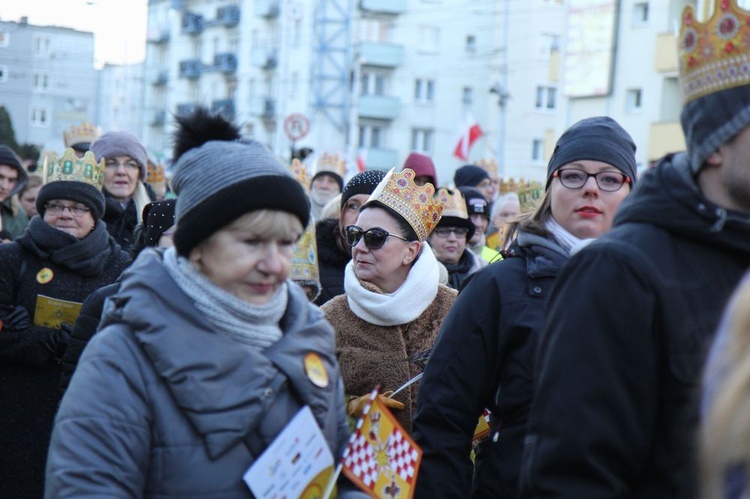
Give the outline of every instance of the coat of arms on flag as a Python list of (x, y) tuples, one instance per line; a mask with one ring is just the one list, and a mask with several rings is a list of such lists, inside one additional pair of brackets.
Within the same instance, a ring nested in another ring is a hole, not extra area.
[(364, 491), (376, 498), (412, 498), (422, 454), (421, 450), (396, 420), (387, 408), (380, 403), (376, 396), (380, 388), (376, 388), (372, 393), (370, 405), (364, 411), (350, 440), (342, 460), (343, 473)]

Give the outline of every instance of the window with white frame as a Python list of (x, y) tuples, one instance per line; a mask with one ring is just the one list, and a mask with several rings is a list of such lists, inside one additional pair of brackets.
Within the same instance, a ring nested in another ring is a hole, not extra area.
[(534, 163), (542, 163), (544, 160), (544, 143), (542, 139), (533, 139), (532, 144), (531, 158)]
[(536, 91), (536, 95), (535, 108), (541, 110), (554, 110), (556, 107), (556, 96), (557, 88), (553, 86), (537, 86)]
[(41, 36), (35, 37), (35, 55), (48, 55), (50, 47), (50, 42), (49, 38)]
[(648, 25), (649, 17), (649, 2), (636, 2), (633, 6), (632, 26), (636, 27)]
[(359, 130), (358, 147), (362, 148), (381, 149), (385, 147), (385, 132), (386, 128), (385, 125), (376, 123), (360, 123)]
[(421, 25), (418, 29), (418, 39), (420, 40), (419, 51), (423, 53), (430, 53), (435, 54), (439, 52), (440, 30), (438, 27), (426, 25)]
[(387, 78), (387, 74), (375, 71), (362, 71), (360, 77), (360, 95), (375, 95), (382, 96), (386, 94)]
[(472, 87), (464, 87), (462, 90), (462, 103), (465, 105), (471, 105), (473, 102), (473, 91)]
[(640, 112), (642, 109), (642, 89), (638, 88), (634, 88), (632, 89), (628, 89), (626, 95), (626, 110), (629, 112)]
[(431, 155), (433, 150), (433, 146), (434, 130), (426, 128), (413, 128), (411, 135), (411, 150)]
[(477, 49), (476, 38), (474, 35), (467, 35), (466, 38), (466, 43), (465, 48), (467, 52), (472, 53), (476, 52)]
[(414, 92), (414, 96), (415, 102), (424, 103), (430, 103), (434, 102), (435, 84), (434, 80), (418, 78), (419, 79), (415, 79)]
[(393, 26), (392, 22), (379, 19), (369, 18), (371, 19), (361, 19), (359, 26), (359, 40), (364, 41), (386, 43), (391, 41)]
[(43, 72), (35, 72), (32, 77), (32, 90), (39, 92), (45, 92), (48, 88), (48, 74)]
[(43, 127), (49, 125), (49, 117), (47, 109), (43, 107), (39, 106), (33, 106), (30, 110), (30, 124), (33, 126)]
[(552, 53), (560, 49), (560, 36), (556, 34), (542, 33), (540, 37), (540, 54), (543, 58), (548, 59)]

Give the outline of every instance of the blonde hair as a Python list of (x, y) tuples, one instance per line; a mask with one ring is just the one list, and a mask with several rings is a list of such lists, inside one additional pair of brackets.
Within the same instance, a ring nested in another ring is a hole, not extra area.
[(339, 219), (340, 215), (341, 207), (341, 193), (332, 198), (326, 203), (321, 212), (321, 219)]
[(710, 373), (716, 385), (707, 387), (714, 391), (699, 433), (700, 441), (700, 457), (702, 486), (702, 498), (726, 497), (726, 473), (732, 467), (741, 466), (746, 475), (750, 476), (750, 385), (750, 279), (746, 278), (735, 293), (727, 309), (726, 326), (726, 341), (712, 365)]
[(507, 223), (503, 238), (502, 248), (507, 249), (512, 242), (518, 237), (518, 233), (522, 230), (531, 233), (544, 237), (549, 237), (549, 232), (546, 228), (547, 221), (552, 217), (551, 204), (551, 191), (548, 189), (533, 210), (521, 214), (513, 218)]
[(277, 210), (262, 209), (250, 212), (238, 218), (223, 228), (225, 230), (247, 230), (251, 231), (260, 238), (265, 239), (291, 239), (296, 242), (303, 233), (303, 228), (299, 219), (294, 215), (290, 213)]

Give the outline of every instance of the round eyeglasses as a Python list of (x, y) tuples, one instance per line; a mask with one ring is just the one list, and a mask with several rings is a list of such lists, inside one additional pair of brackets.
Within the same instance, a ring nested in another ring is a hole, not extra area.
[(625, 183), (631, 184), (632, 180), (629, 176), (617, 171), (603, 171), (595, 174), (591, 174), (579, 169), (569, 169), (561, 168), (553, 173), (553, 177), (558, 178), (563, 186), (569, 189), (579, 189), (583, 187), (590, 177), (594, 177), (598, 188), (607, 192), (614, 192), (620, 190)]
[(371, 228), (366, 230), (354, 225), (350, 225), (345, 228), (347, 242), (352, 248), (357, 245), (362, 238), (364, 238), (364, 242), (367, 247), (372, 250), (376, 250), (382, 248), (389, 236), (397, 238), (408, 242), (408, 239), (396, 234), (392, 234), (381, 228)]

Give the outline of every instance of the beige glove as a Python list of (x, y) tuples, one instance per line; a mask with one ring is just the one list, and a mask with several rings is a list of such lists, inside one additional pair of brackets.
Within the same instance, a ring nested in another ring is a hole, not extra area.
[[(347, 407), (347, 414), (352, 417), (359, 418), (370, 400), (370, 393), (350, 400)], [(394, 392), (392, 391), (388, 391), (377, 395), (379, 402), (390, 409), (404, 410), (405, 405), (397, 400), (386, 398)]]

